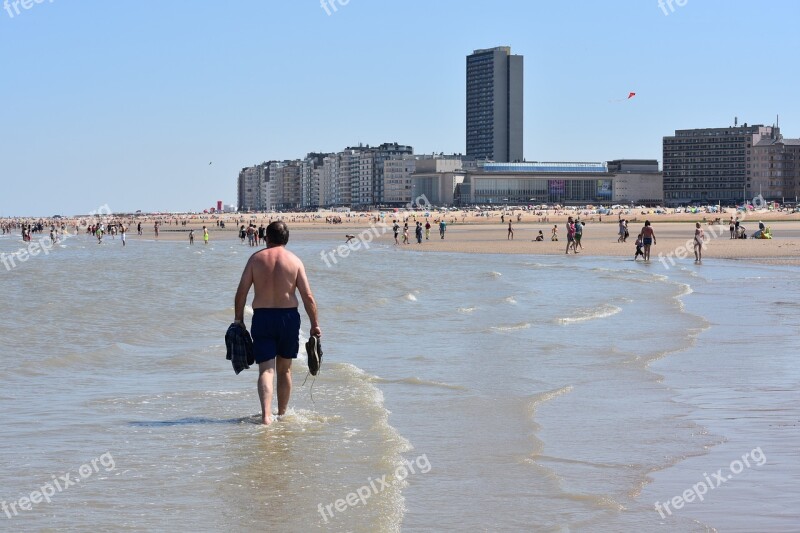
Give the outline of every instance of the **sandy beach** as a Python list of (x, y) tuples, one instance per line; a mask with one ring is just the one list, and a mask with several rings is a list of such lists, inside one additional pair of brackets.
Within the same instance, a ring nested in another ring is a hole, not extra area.
[[(408, 217), (411, 244), (401, 247), (409, 251), (550, 255), (564, 254), (566, 246), (565, 222), (570, 213), (562, 212), (538, 216), (529, 212), (512, 211), (514, 239), (508, 240), (508, 217), (502, 223), (500, 211), (481, 216), (459, 212), (447, 215), (447, 232), (444, 240), (439, 238), (437, 212), (428, 217), (432, 225), (430, 238), (418, 246), (414, 238), (414, 222), (427, 220), (423, 213), (403, 212), (381, 218), (379, 213), (353, 213), (340, 224), (327, 224), (325, 216), (342, 215), (338, 213), (238, 214), (163, 217), (151, 215), (140, 219), (124, 219), (128, 225), (128, 242), (134, 242), (138, 239), (154, 239), (153, 221), (161, 220), (158, 240), (170, 241), (188, 240), (188, 230), (195, 229), (195, 243), (202, 245), (202, 226), (208, 226), (211, 240), (238, 240), (238, 226), (252, 222), (258, 226), (280, 218), (288, 223), (294, 239), (324, 236), (330, 239), (331, 248), (343, 244), (346, 234), (358, 235), (371, 228), (377, 242), (390, 245), (393, 241), (391, 227), (395, 219), (402, 225), (403, 217)], [(646, 220), (651, 220), (657, 240), (651, 251), (651, 260), (671, 264), (670, 257), (676, 259), (693, 257), (692, 242), (696, 222), (700, 222), (706, 236), (703, 258), (753, 260), (784, 264), (800, 264), (800, 213), (758, 211), (745, 214), (742, 223), (749, 235), (758, 229), (759, 220), (771, 228), (774, 239), (730, 239), (728, 220), (735, 213), (731, 210), (721, 214), (669, 214), (639, 213), (604, 215), (581, 214), (580, 218), (585, 222), (581, 254), (597, 256), (634, 257), (636, 235)], [(619, 216), (629, 220), (629, 237), (625, 243), (618, 243)], [(550, 241), (553, 225), (558, 227), (558, 242)], [(143, 235), (138, 237), (136, 229), (137, 220), (142, 220)], [(543, 242), (533, 242), (540, 229), (546, 238)], [(708, 224), (718, 217), (722, 219), (722, 224)], [(225, 223), (224, 230), (217, 225), (218, 220)]]

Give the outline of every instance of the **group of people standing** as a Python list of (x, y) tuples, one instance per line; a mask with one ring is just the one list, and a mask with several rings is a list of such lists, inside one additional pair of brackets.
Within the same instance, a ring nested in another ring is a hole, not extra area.
[[(430, 240), (430, 235), (431, 225), (430, 221), (426, 218), (424, 226), (420, 221), (415, 221), (415, 237), (418, 244), (422, 244), (423, 230), (424, 229), (425, 240)], [(403, 233), (403, 244), (410, 244), (409, 235), (409, 228), (408, 219), (404, 220)], [(400, 244), (399, 239), (400, 226), (397, 220), (394, 220), (393, 229), (395, 244)], [(445, 220), (443, 218), (439, 223), (440, 238), (444, 240), (447, 225)]]
[(256, 247), (261, 244), (266, 245), (266, 229), (262, 222), (261, 226), (257, 227), (252, 222), (245, 228), (244, 224), (239, 227), (239, 236), (243, 245), (246, 238), (249, 246)]

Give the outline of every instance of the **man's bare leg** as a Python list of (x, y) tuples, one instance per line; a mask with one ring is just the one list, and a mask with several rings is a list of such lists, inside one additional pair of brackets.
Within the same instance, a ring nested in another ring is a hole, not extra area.
[(258, 391), (262, 412), (262, 420), (263, 424), (268, 425), (272, 423), (271, 412), (271, 407), (273, 391), (273, 379), (275, 372), (275, 358), (265, 362), (259, 363)]
[(277, 384), (278, 406), (278, 416), (284, 415), (287, 410), (292, 388), (292, 381), (291, 370), (292, 360), (278, 356), (276, 357), (277, 365)]

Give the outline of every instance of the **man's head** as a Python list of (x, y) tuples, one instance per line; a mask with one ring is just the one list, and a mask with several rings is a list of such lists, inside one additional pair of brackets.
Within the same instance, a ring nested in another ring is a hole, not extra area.
[(287, 244), (289, 239), (289, 231), (287, 225), (282, 221), (276, 221), (269, 224), (267, 228), (267, 238), (268, 244), (282, 246)]

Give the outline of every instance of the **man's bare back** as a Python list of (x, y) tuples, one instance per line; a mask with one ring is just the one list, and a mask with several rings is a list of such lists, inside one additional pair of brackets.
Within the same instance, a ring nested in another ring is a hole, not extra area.
[(280, 246), (261, 250), (252, 256), (248, 267), (251, 271), (255, 293), (252, 305), (254, 309), (263, 308), (291, 308), (299, 306), (296, 291), (301, 271), (304, 277), (305, 274), (302, 263), (294, 254)]

